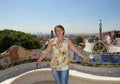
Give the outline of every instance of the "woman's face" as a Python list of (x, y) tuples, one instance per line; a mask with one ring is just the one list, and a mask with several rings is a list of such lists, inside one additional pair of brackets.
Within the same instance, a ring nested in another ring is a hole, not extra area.
[(59, 36), (63, 36), (64, 30), (58, 27), (56, 27), (55, 32), (56, 30), (56, 35)]

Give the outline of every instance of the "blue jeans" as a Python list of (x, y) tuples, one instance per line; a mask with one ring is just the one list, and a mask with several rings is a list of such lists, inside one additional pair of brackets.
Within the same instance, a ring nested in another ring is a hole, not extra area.
[(60, 71), (56, 71), (52, 70), (52, 72), (56, 82), (56, 84), (68, 84), (69, 74), (69, 68), (68, 70)]

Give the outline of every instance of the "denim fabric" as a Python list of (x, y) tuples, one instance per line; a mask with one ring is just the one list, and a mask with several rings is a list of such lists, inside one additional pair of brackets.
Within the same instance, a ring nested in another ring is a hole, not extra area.
[(56, 84), (68, 84), (69, 74), (69, 68), (68, 70), (60, 71), (58, 71), (52, 70), (53, 75), (56, 81)]

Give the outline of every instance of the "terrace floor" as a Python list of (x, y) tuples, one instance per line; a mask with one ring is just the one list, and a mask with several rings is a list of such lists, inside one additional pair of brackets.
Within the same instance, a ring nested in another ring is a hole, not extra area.
[(34, 83), (35, 84), (56, 84), (55, 81), (42, 81)]

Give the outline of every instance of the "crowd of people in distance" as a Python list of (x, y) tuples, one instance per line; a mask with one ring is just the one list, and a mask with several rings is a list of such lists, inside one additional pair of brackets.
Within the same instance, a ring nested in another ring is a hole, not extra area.
[(120, 46), (120, 31), (114, 31), (114, 33), (108, 32), (106, 32), (104, 36), (103, 41), (104, 42), (108, 45), (111, 45)]
[[(102, 40), (106, 45), (112, 46), (110, 45), (116, 46), (120, 46), (120, 31), (112, 31), (108, 32), (103, 33), (102, 37), (103, 35)], [(88, 42), (91, 43), (96, 43), (99, 39), (100, 41), (99, 35), (94, 35), (96, 36), (90, 36), (90, 38), (84, 36), (83, 38), (82, 36), (82, 43), (80, 43), (84, 48), (86, 44), (86, 39), (88, 39)]]

